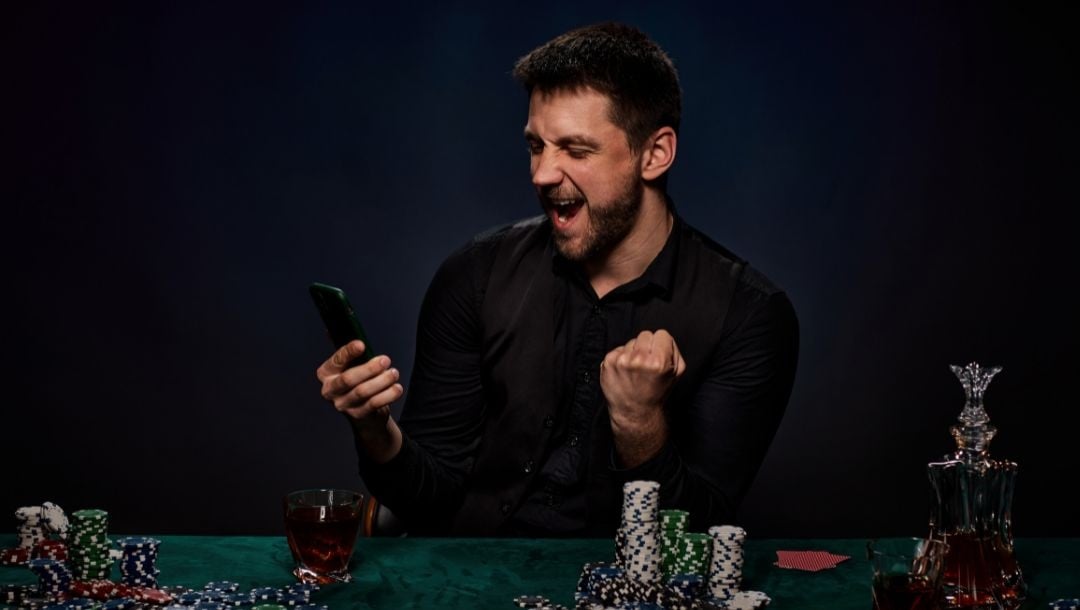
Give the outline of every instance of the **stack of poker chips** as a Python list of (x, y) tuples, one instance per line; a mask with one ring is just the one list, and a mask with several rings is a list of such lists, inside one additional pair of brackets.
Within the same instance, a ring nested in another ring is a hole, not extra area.
[(158, 555), (159, 540), (153, 538), (132, 536), (123, 538), (116, 541), (122, 552), (120, 562), (121, 582), (127, 585), (138, 587), (156, 587), (160, 571), (155, 568)]
[[(746, 537), (746, 531), (736, 526), (714, 526), (705, 533), (688, 532), (689, 513), (677, 510), (658, 511), (659, 484), (646, 481), (625, 483), (622, 522), (616, 536), (616, 563), (588, 563), (583, 567), (575, 592), (575, 610), (602, 610), (614, 608), (626, 610), (757, 610), (771, 603), (769, 596), (760, 591), (741, 591), (743, 559), (742, 545)], [(525, 596), (514, 600), (520, 608), (522, 600), (535, 596)], [(652, 554), (658, 543), (661, 549), (659, 557)]]
[(280, 588), (268, 587), (259, 587), (248, 590), (241, 590), (239, 583), (224, 581), (208, 582), (201, 590), (174, 591), (172, 605), (167, 606), (162, 610), (225, 610), (236, 607), (243, 607), (252, 610), (256, 608), (286, 608), (290, 610), (327, 610), (327, 606), (311, 603), (312, 593), (320, 589), (317, 585), (305, 583), (297, 583)]
[(616, 532), (616, 563), (624, 569), (626, 576), (640, 583), (658, 584), (663, 578), (660, 523), (658, 517), (660, 487), (659, 483), (652, 481), (631, 481), (624, 484), (621, 527)]
[(65, 541), (46, 539), (36, 544), (33, 550), (33, 558), (51, 559), (58, 561), (66, 562), (68, 558), (68, 550)]
[(678, 558), (677, 547), (676, 543), (679, 537), (687, 531), (690, 514), (686, 511), (673, 509), (659, 510), (659, 515), (661, 527), (662, 571), (664, 579), (670, 578), (675, 573), (675, 563)]
[(18, 548), (30, 549), (42, 541), (46, 540), (46, 535), (45, 524), (42, 518), (40, 505), (31, 507), (22, 507), (17, 509), (15, 515), (18, 522), (17, 528)]
[(72, 584), (73, 576), (67, 565), (60, 561), (49, 559), (32, 559), (27, 564), (28, 568), (39, 578), (39, 593), (47, 598), (56, 598), (61, 596), (69, 590)]
[(112, 561), (110, 555), (110, 542), (107, 537), (108, 513), (102, 510), (87, 509), (74, 512), (71, 517), (69, 540), (70, 542), (69, 559), (77, 580), (109, 579)]
[(712, 598), (726, 602), (732, 598), (740, 589), (744, 559), (742, 547), (746, 537), (746, 531), (741, 527), (729, 525), (712, 526), (707, 531), (712, 541), (712, 555), (709, 567), (709, 578), (708, 583), (709, 593)]
[(672, 572), (672, 576), (695, 575), (704, 579), (710, 575), (710, 562), (712, 555), (713, 539), (707, 534), (692, 532), (685, 532), (678, 536), (675, 542), (674, 556)]

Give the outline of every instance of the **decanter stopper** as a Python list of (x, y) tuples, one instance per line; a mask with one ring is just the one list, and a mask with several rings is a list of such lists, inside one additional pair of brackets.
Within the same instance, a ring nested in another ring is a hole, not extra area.
[(969, 452), (980, 453), (985, 451), (997, 430), (990, 423), (990, 419), (983, 406), (983, 396), (992, 378), (1002, 370), (1002, 366), (983, 367), (973, 362), (966, 366), (950, 365), (951, 369), (958, 378), (964, 389), (966, 397), (964, 407), (958, 419), (960, 426), (952, 426), (950, 430), (959, 448), (959, 454), (964, 455)]

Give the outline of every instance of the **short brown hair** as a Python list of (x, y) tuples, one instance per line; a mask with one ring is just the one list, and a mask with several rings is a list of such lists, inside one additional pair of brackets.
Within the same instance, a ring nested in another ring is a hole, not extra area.
[(662, 49), (638, 29), (620, 23), (606, 22), (571, 30), (538, 47), (517, 61), (512, 74), (531, 93), (535, 90), (547, 92), (588, 87), (606, 95), (612, 100), (612, 122), (623, 129), (633, 150), (638, 152), (649, 136), (662, 126), (670, 126), (678, 133), (681, 110), (681, 91), (677, 73), (672, 61)]

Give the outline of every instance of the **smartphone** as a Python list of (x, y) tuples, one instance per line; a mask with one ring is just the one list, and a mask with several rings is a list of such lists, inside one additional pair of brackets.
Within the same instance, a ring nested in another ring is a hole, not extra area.
[(330, 285), (316, 282), (309, 285), (309, 291), (319, 313), (328, 334), (335, 348), (339, 348), (356, 338), (364, 342), (365, 352), (359, 357), (349, 363), (349, 368), (364, 363), (370, 360), (373, 355), (373, 351), (364, 331), (344, 291), (340, 288)]

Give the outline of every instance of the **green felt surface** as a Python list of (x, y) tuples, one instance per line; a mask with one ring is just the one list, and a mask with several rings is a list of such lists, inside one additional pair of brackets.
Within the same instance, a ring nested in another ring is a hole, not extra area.
[[(572, 607), (573, 592), (582, 564), (592, 561), (611, 561), (614, 547), (611, 540), (363, 538), (358, 541), (352, 568), (354, 582), (324, 587), (313, 599), (335, 610), (350, 608), (396, 609), (401, 608), (461, 609), (514, 608), (512, 597), (521, 594), (540, 594)], [(773, 600), (770, 610), (818, 608), (831, 610), (870, 609), (869, 564), (865, 557), (865, 539), (748, 539), (745, 544), (744, 589), (765, 591)], [(232, 580), (247, 588), (262, 586), (280, 587), (292, 582), (292, 560), (283, 537), (235, 537), (157, 536), (162, 541), (158, 563), (161, 584), (200, 587), (211, 580)], [(1080, 539), (1017, 539), (1016, 552), (1031, 592), (1023, 608), (1046, 608), (1049, 601), (1065, 597), (1080, 597)], [(814, 573), (780, 569), (772, 564), (778, 550), (824, 550), (852, 557), (834, 569)], [(0, 569), (1, 583), (34, 583), (34, 576), (24, 567), (4, 567)], [(0, 548), (13, 546), (15, 537), (0, 535)]]

